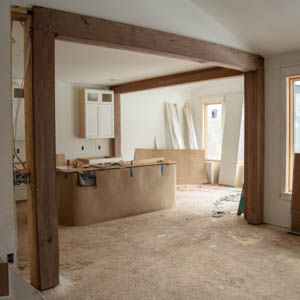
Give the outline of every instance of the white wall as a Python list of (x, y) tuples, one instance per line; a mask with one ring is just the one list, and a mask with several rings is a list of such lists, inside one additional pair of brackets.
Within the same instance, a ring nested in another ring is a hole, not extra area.
[(13, 193), (12, 154), (12, 138), (11, 115), (11, 76), (10, 53), (10, 26), (9, 3), (8, 1), (0, 1), (0, 84), (0, 163), (1, 167), (0, 178), (0, 189), (1, 193), (0, 200), (0, 260), (6, 261), (6, 255), (9, 253), (15, 253), (15, 230)]
[[(106, 87), (88, 84), (76, 84), (57, 82), (55, 84), (55, 102), (56, 124), (56, 154), (65, 154), (67, 159), (75, 159), (81, 157), (106, 156), (110, 155), (109, 143), (109, 139), (83, 139), (79, 137), (80, 128), (79, 119), (79, 90), (82, 88), (106, 89)], [(16, 148), (20, 151), (19, 156), (22, 160), (26, 160), (25, 151), (25, 141), (19, 139), (16, 143)], [(18, 124), (24, 127), (24, 111), (20, 111), (18, 118)], [(98, 148), (100, 145), (100, 151)], [(81, 150), (83, 146), (84, 150)], [(23, 125), (21, 124), (23, 120)]]
[(167, 102), (177, 103), (182, 125), (183, 125), (183, 131), (185, 127), (183, 120), (183, 104), (189, 99), (190, 93), (178, 87), (171, 87), (127, 94), (121, 95), (121, 132), (122, 146), (121, 151), (125, 160), (132, 160), (134, 157), (134, 150), (137, 148), (154, 148), (154, 137), (156, 137), (158, 145), (158, 148), (171, 148), (171, 142), (165, 118), (164, 103)]
[[(109, 139), (85, 139), (79, 138), (79, 133), (80, 129), (79, 122), (79, 88), (90, 88), (105, 89), (105, 87), (94, 85), (69, 84), (57, 82), (55, 85), (56, 125), (56, 154), (64, 153), (66, 155), (66, 159), (74, 159), (81, 157), (105, 156), (109, 155)], [(84, 150), (81, 149), (83, 145)], [(100, 146), (100, 151), (98, 148)]]
[(236, 181), (236, 177), (239, 145), (241, 125), (243, 103), (244, 103), (244, 94), (231, 94), (226, 96), (225, 97), (225, 116), (223, 133), (222, 144), (222, 150), (220, 168), (219, 183), (225, 185), (234, 186)]
[(237, 94), (243, 93), (244, 89), (244, 77), (235, 77), (237, 78), (226, 79), (214, 81), (210, 81), (203, 83), (200, 87), (193, 90), (189, 102), (191, 106), (195, 127), (197, 137), (200, 149), (204, 147), (204, 139), (203, 135), (204, 129), (203, 117), (204, 113), (203, 108), (203, 104), (205, 103), (224, 102), (226, 95)]
[(122, 152), (124, 159), (129, 160), (133, 159), (135, 148), (154, 148), (154, 137), (157, 138), (159, 148), (171, 148), (171, 143), (165, 120), (164, 107), (164, 102), (176, 102), (178, 105), (184, 132), (186, 131), (182, 110), (184, 103), (189, 103), (191, 106), (199, 147), (203, 149), (203, 112), (202, 108), (204, 103), (210, 102), (223, 101), (227, 95), (238, 94), (243, 93), (244, 84), (243, 77), (238, 77), (233, 79), (219, 80), (186, 85), (125, 94), (121, 96), (121, 125), (122, 147)]
[(290, 214), (291, 206), (290, 195), (285, 194), (285, 175), (286, 153), (286, 117), (287, 109), (285, 88), (284, 84), (286, 75), (300, 75), (300, 52), (295, 52), (272, 57), (266, 59), (265, 64), (265, 154), (265, 189), (264, 218), (264, 222), (271, 224), (290, 228), (291, 221)]

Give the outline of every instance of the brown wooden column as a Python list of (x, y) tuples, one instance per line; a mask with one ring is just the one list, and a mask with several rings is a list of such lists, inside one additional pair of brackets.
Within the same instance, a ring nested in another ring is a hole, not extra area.
[(115, 137), (112, 141), (112, 153), (114, 157), (120, 157), (121, 155), (121, 120), (120, 101), (121, 96), (119, 93), (115, 93), (114, 98), (114, 127)]
[(245, 73), (245, 218), (248, 223), (257, 225), (263, 223), (264, 188), (264, 119), (264, 69), (258, 69), (258, 70)]
[(32, 42), (31, 37), (32, 19), (30, 15), (24, 22), (24, 56), (26, 61), (24, 61), (24, 71), (25, 75), (24, 80), (24, 108), (25, 112), (26, 156), (26, 166), (28, 171), (32, 177), (32, 182), (27, 185), (27, 198), (28, 220), (29, 243), (30, 249), (30, 270), (31, 284), (36, 287), (38, 287), (39, 279), (39, 273), (37, 260), (38, 256), (37, 246), (37, 231), (36, 208), (35, 172), (35, 165), (33, 147), (33, 118), (32, 73)]
[(55, 62), (54, 58), (55, 46), (55, 33), (40, 30), (39, 25), (35, 23), (35, 14), (33, 14), (33, 29), (32, 52), (33, 57), (32, 68), (32, 89), (33, 93), (32, 104), (32, 126), (33, 139), (32, 160), (34, 161), (33, 184), (35, 188), (32, 192), (31, 217), (29, 221), (31, 228), (31, 257), (32, 273), (31, 275), (32, 285), (41, 290), (49, 289), (56, 286), (59, 282), (59, 259), (58, 236), (58, 217), (56, 197), (56, 168), (55, 163), (56, 159), (55, 118), (55, 74), (54, 70)]

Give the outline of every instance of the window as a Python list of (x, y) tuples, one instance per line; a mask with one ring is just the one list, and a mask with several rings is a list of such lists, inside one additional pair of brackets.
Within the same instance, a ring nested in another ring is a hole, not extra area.
[(204, 104), (204, 134), (205, 154), (207, 160), (221, 160), (222, 140), (223, 123), (222, 110), (222, 103), (214, 103), (212, 104)]
[(289, 140), (288, 159), (288, 191), (290, 192), (292, 191), (293, 173), (294, 153), (300, 153), (300, 76), (295, 78), (290, 78), (289, 81), (289, 124), (288, 131), (289, 129), (288, 136)]

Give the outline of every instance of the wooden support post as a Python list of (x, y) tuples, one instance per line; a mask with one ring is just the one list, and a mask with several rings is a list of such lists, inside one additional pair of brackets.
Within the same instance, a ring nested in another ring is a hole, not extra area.
[(248, 223), (258, 225), (263, 223), (264, 186), (264, 69), (258, 69), (258, 70), (245, 73), (245, 218)]
[(26, 156), (26, 166), (32, 177), (32, 182), (27, 185), (27, 198), (28, 220), (29, 241), (30, 249), (30, 270), (31, 284), (37, 288), (39, 285), (39, 277), (38, 258), (37, 235), (36, 203), (35, 184), (35, 165), (33, 149), (33, 118), (32, 95), (32, 43), (31, 38), (32, 18), (28, 16), (24, 24), (24, 70), (25, 74), (24, 81), (24, 106), (25, 112)]
[[(54, 66), (55, 34), (52, 32), (45, 32), (33, 27), (32, 52), (32, 102), (32, 108), (29, 102), (27, 108), (27, 113), (32, 114), (32, 122), (27, 130), (28, 160), (33, 177), (31, 193), (31, 201), (29, 209), (31, 216), (30, 224), (31, 242), (31, 261), (32, 271), (31, 275), (32, 285), (41, 290), (49, 289), (56, 286), (59, 282), (58, 218), (56, 195), (56, 168), (55, 163), (56, 159), (55, 132), (55, 79)], [(30, 78), (28, 77), (26, 93), (28, 102), (30, 101)]]
[(121, 155), (121, 118), (120, 103), (120, 99), (121, 95), (119, 93), (115, 93), (114, 100), (114, 128), (115, 136), (113, 140), (112, 138), (112, 146), (111, 144), (112, 150), (112, 155), (115, 157), (120, 157)]

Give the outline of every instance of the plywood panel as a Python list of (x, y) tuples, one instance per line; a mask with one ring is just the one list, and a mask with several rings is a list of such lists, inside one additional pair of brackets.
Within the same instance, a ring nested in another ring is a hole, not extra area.
[(292, 219), (291, 230), (296, 232), (300, 232), (300, 154), (295, 154), (294, 159), (293, 183), (292, 194)]
[(196, 149), (198, 150), (190, 149), (135, 149), (135, 160), (139, 160), (151, 158), (164, 157), (165, 160), (169, 160), (176, 161), (177, 166), (177, 170), (176, 179), (177, 184), (199, 184), (208, 182), (205, 163), (205, 154), (204, 150)]

